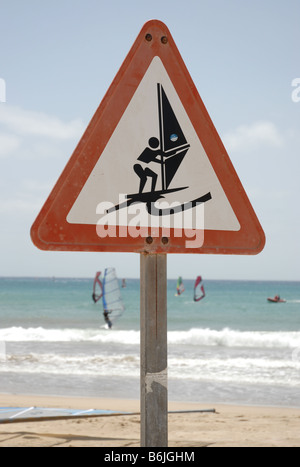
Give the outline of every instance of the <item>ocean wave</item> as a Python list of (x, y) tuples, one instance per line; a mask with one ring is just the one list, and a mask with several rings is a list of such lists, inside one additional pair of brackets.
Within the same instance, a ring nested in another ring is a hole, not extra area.
[(187, 344), (203, 346), (234, 347), (257, 348), (296, 348), (300, 347), (300, 332), (280, 332), (246, 331), (241, 331), (225, 328), (219, 331), (208, 329), (194, 328), (187, 331), (174, 331), (169, 333), (168, 338), (168, 342), (171, 344)]
[(33, 328), (11, 327), (12, 328), (0, 329), (0, 341), (9, 342), (72, 342), (89, 342), (110, 343), (133, 344), (139, 344), (140, 340), (138, 331), (128, 330), (130, 331), (115, 331), (113, 332), (105, 330), (91, 329), (46, 329), (41, 327)]
[[(268, 348), (270, 349), (283, 348), (293, 349), (300, 348), (300, 332), (239, 331), (226, 328), (220, 330), (216, 330), (201, 328), (193, 328), (186, 331), (168, 331), (168, 343), (171, 345), (182, 345), (212, 347), (231, 347), (254, 348)], [(89, 342), (108, 344), (113, 343), (117, 344), (134, 345), (139, 345), (140, 341), (140, 332), (135, 330), (115, 330), (111, 331), (92, 329), (46, 329), (41, 327), (33, 328), (11, 327), (12, 328), (0, 329), (0, 341), (5, 342)]]
[(276, 359), (260, 358), (246, 358), (238, 357), (224, 359), (220, 358), (198, 359), (169, 359), (170, 376), (176, 379), (184, 378), (193, 381), (210, 381), (226, 383), (241, 383), (273, 385), (284, 385), (292, 387), (300, 387), (300, 362), (289, 359), (284, 359), (280, 360)]
[[(240, 383), (276, 385), (283, 385), (294, 387), (300, 387), (300, 361), (296, 361), (291, 358), (280, 359), (276, 358), (231, 357), (221, 358), (216, 356), (191, 358), (171, 355), (168, 361), (168, 379), (198, 381), (229, 383)], [(97, 355), (69, 355), (28, 353), (21, 355), (8, 354), (5, 362), (0, 364), (0, 373), (35, 374), (39, 375), (43, 374), (54, 375), (77, 376), (94, 378), (99, 377), (139, 378), (140, 372), (140, 356), (125, 354), (107, 356)]]
[(108, 376), (139, 376), (140, 360), (138, 356), (121, 354), (108, 356), (108, 355), (66, 355), (53, 354), (49, 353), (44, 354), (34, 353), (28, 353), (26, 354), (8, 354), (0, 366), (0, 371), (5, 372), (19, 372), (33, 374), (37, 373), (39, 374), (44, 373), (56, 375), (72, 375), (93, 376), (97, 375)]

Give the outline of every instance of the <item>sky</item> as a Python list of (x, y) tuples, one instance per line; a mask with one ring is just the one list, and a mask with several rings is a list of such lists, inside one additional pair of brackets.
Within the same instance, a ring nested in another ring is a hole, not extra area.
[(259, 256), (168, 255), (168, 277), (194, 278), (198, 273), (207, 279), (280, 280), (300, 280), (300, 207), (299, 159), (300, 153), (300, 89), (299, 30), (300, 0), (166, 0), (162, 1), (118, 0), (0, 0), (0, 255), (0, 276), (92, 277), (96, 271), (114, 265), (120, 277), (139, 277), (139, 254), (46, 252), (38, 250), (32, 243), (30, 237), (31, 226), (71, 155), (143, 25), (148, 19), (159, 19), (168, 26), (201, 97), (220, 136), (266, 234), (266, 247)]

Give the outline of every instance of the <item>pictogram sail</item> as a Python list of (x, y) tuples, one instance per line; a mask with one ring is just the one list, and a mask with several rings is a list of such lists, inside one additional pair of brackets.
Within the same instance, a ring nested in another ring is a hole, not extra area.
[(177, 171), (187, 152), (190, 147), (186, 139), (177, 119), (162, 85), (159, 83), (157, 84), (158, 98), (159, 126), (160, 138), (162, 181), (162, 190), (167, 190)]

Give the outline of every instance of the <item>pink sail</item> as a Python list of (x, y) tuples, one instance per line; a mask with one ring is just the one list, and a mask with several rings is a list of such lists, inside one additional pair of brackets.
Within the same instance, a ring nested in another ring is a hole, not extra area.
[(205, 297), (205, 291), (202, 279), (201, 275), (200, 277), (199, 275), (196, 279), (194, 287), (194, 300), (195, 302), (199, 302), (201, 300)]
[(100, 281), (101, 272), (97, 272), (94, 281), (93, 288), (93, 292), (92, 297), (95, 303), (96, 303), (102, 298), (103, 292), (103, 288), (101, 280)]

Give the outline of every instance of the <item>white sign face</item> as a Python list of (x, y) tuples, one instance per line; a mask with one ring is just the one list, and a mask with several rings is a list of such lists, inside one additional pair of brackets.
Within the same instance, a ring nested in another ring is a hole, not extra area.
[[(170, 207), (174, 208), (173, 221), (176, 225), (176, 211), (181, 218), (182, 211), (190, 211), (191, 215), (185, 218), (185, 228), (227, 231), (240, 231), (240, 225), (197, 134), (160, 58), (155, 56), (114, 131), (99, 159), (67, 216), (67, 223), (72, 224), (127, 226), (134, 213), (138, 211), (140, 227), (161, 226), (166, 216), (170, 218)], [(201, 222), (195, 213), (200, 205), (202, 211)]]

